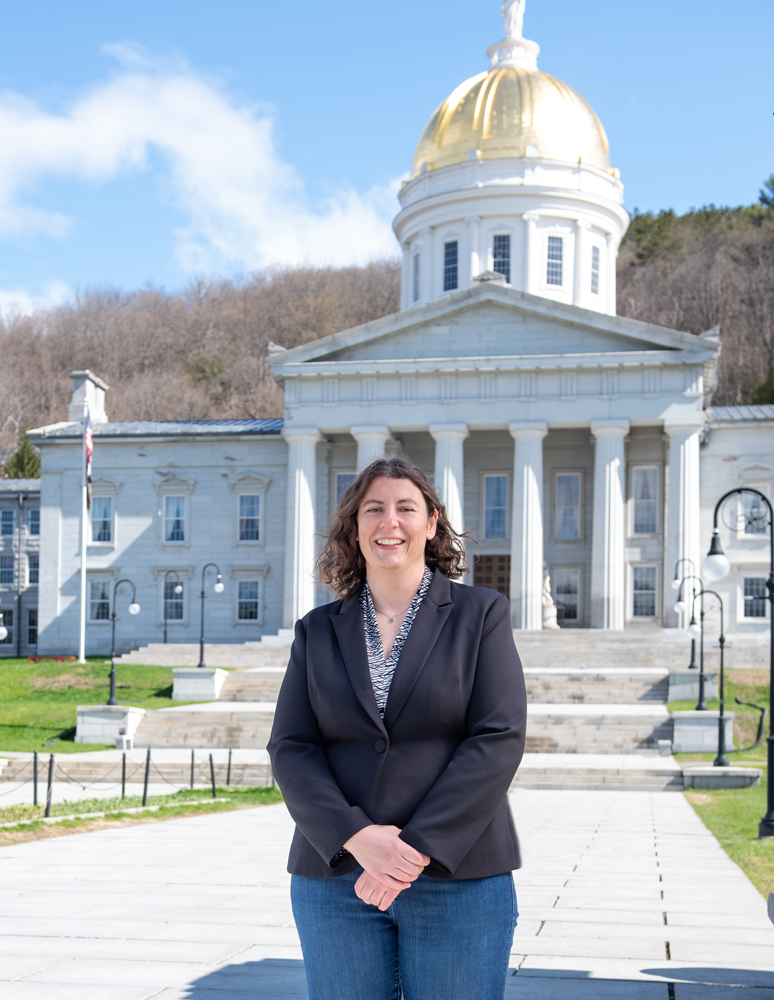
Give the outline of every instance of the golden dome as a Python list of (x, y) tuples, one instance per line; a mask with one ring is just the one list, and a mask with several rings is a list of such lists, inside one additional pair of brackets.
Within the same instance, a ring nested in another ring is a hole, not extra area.
[(578, 93), (553, 77), (537, 70), (510, 66), (495, 68), (471, 78), (459, 86), (431, 117), (418, 144), (413, 163), (412, 179), (420, 174), (425, 163), (430, 171), (465, 162), (470, 150), (478, 150), (478, 157), (484, 160), (531, 157), (575, 163), (579, 161), (607, 171), (611, 171), (608, 140), (602, 125), (592, 109)]

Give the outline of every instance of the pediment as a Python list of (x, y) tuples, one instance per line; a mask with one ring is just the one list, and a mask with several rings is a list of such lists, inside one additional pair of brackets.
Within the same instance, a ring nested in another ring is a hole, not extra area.
[(509, 288), (489, 285), (456, 293), (348, 331), (335, 334), (272, 357), (269, 362), (273, 372), (278, 375), (317, 365), (345, 370), (357, 363), (478, 359), (495, 358), (578, 358), (580, 363), (623, 355), (663, 354), (699, 362), (714, 357), (718, 344), (687, 334), (616, 316), (609, 316), (530, 295)]
[(259, 493), (266, 493), (271, 482), (271, 479), (251, 471), (247, 471), (240, 474), (235, 475), (229, 478), (229, 485), (231, 490), (237, 493), (246, 493), (250, 492)]

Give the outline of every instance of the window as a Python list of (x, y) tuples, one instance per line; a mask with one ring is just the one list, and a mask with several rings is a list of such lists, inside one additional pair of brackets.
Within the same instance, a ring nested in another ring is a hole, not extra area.
[(28, 556), (28, 585), (37, 585), (39, 582), (39, 555), (30, 553)]
[(561, 620), (566, 623), (577, 623), (580, 619), (580, 569), (555, 569), (554, 574), (554, 597), (557, 608), (561, 610)]
[(28, 514), (28, 532), (30, 536), (40, 536), (40, 508), (30, 508)]
[(92, 499), (91, 518), (92, 542), (97, 543), (109, 543), (113, 542), (112, 521), (112, 496), (97, 496)]
[(259, 581), (255, 580), (238, 580), (237, 609), (237, 618), (241, 621), (257, 621), (259, 617)]
[(484, 480), (484, 539), (505, 539), (507, 535), (506, 527), (507, 511), (507, 475), (485, 475)]
[(458, 241), (451, 241), (444, 244), (444, 284), (443, 288), (444, 292), (458, 289)]
[(14, 532), (15, 514), (14, 510), (10, 509), (4, 509), (0, 514), (0, 536), (13, 536)]
[(260, 494), (240, 494), (239, 499), (239, 541), (258, 541), (260, 525)]
[(743, 617), (747, 619), (765, 619), (767, 615), (767, 590), (765, 577), (744, 577), (743, 582)]
[(632, 617), (637, 618), (651, 618), (656, 616), (656, 566), (632, 566), (632, 590), (633, 596)]
[(163, 608), (164, 620), (169, 621), (184, 621), (184, 599), (185, 595), (184, 590), (185, 585), (183, 580), (164, 580), (164, 603)]
[(493, 243), (493, 267), (494, 271), (504, 276), (507, 283), (510, 283), (510, 255), (511, 251), (509, 235), (495, 235)]
[(0, 558), (0, 585), (13, 586), (15, 579), (15, 565), (14, 567), (15, 557), (12, 555), (2, 555)]
[(418, 253), (413, 255), (412, 260), (412, 303), (417, 303), (420, 298), (420, 256)]
[(336, 475), (336, 506), (340, 501), (342, 496), (345, 491), (354, 481), (356, 477), (354, 473), (340, 473)]
[(547, 270), (547, 284), (559, 286), (563, 284), (563, 237), (548, 236), (548, 243)]
[(10, 610), (1, 610), (0, 614), (2, 614), (2, 624), (7, 630), (6, 639), (0, 640), (0, 644), (7, 645), (12, 645), (14, 640), (13, 638), (14, 612)]
[(556, 477), (555, 530), (555, 537), (557, 541), (576, 541), (581, 539), (581, 473), (558, 473)]
[(743, 519), (743, 533), (748, 536), (767, 536), (769, 530), (768, 526), (769, 518), (768, 508), (762, 499), (753, 493), (741, 493), (741, 500)]
[(91, 621), (110, 621), (110, 606), (109, 583), (101, 581), (90, 581), (90, 596), (89, 617)]
[(634, 467), (632, 471), (632, 490), (633, 494), (632, 503), (633, 508), (632, 517), (632, 533), (636, 535), (646, 535), (655, 534), (658, 529), (658, 469), (654, 467)]
[(593, 246), (591, 260), (591, 293), (595, 295), (599, 295), (600, 285), (600, 250), (598, 246)]
[(164, 542), (185, 542), (185, 508), (186, 500), (185, 496), (175, 495), (165, 495), (164, 500)]
[(38, 608), (30, 608), (27, 612), (27, 645), (34, 647), (38, 644)]

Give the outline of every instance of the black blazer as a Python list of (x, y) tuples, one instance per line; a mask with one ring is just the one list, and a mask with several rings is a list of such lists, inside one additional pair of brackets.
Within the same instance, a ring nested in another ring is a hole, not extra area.
[(524, 752), (527, 697), (520, 660), (515, 650), (508, 599), (490, 590), (453, 584), (437, 570), (405, 643), (391, 685), (384, 720), (379, 715), (369, 673), (360, 596), (316, 608), (297, 623), (287, 672), (279, 696), (269, 749), (275, 775), (296, 826), (287, 869), (293, 874), (322, 878), (341, 876), (359, 867), (351, 855), (334, 868), (331, 863), (349, 837), (371, 823), (399, 826), (403, 840), (432, 859), (424, 873), (441, 878), (467, 879), (492, 876), (520, 867), (520, 853), (506, 794)]

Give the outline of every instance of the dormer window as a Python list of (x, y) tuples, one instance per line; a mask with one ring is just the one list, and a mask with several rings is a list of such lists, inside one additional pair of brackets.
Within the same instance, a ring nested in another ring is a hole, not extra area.
[(510, 269), (511, 243), (509, 235), (495, 235), (493, 242), (493, 270), (505, 277), (506, 283), (510, 283)]
[(452, 291), (458, 289), (458, 241), (455, 240), (444, 243), (444, 292)]
[(549, 236), (548, 241), (547, 270), (547, 285), (560, 286), (563, 284), (563, 237)]

